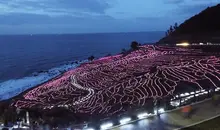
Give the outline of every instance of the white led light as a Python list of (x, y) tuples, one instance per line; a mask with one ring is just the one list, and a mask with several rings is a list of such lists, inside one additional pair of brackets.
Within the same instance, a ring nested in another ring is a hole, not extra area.
[(186, 96), (191, 95), (189, 93), (185, 93)]
[(137, 116), (140, 120), (141, 119), (148, 117), (150, 115), (147, 113), (140, 113), (142, 114), (138, 114)]
[(13, 128), (17, 129), (18, 127), (18, 125), (14, 125)]
[(101, 129), (104, 130), (109, 128), (113, 126), (113, 124), (111, 123), (106, 123), (102, 125), (101, 124)]
[(215, 89), (215, 91), (219, 91), (220, 89), (219, 87)]
[(155, 111), (154, 109), (154, 114), (158, 114), (156, 109)]
[(25, 126), (20, 127), (23, 129), (29, 129), (29, 127)]
[(119, 121), (121, 125), (122, 124), (125, 124), (129, 122), (130, 120), (131, 122), (131, 118), (124, 118)]
[(160, 113), (164, 113), (165, 112), (164, 108), (161, 108), (157, 111)]
[(177, 101), (172, 101), (170, 102), (171, 106), (175, 106), (176, 107), (180, 105), (179, 100)]
[(176, 46), (189, 46), (190, 44), (186, 42), (182, 42), (184, 43), (177, 43)]
[(190, 99), (192, 97), (188, 96), (190, 97), (186, 97), (186, 100)]
[(195, 92), (191, 92), (190, 94), (195, 94)]

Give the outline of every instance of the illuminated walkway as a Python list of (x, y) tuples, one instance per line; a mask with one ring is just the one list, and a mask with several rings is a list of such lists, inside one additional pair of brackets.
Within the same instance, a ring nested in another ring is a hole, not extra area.
[(74, 75), (72, 75), (71, 78), (71, 84), (77, 88), (79, 89), (88, 91), (88, 94), (86, 96), (79, 100), (73, 103), (73, 105), (77, 105), (81, 103), (82, 103), (87, 100), (94, 94), (94, 90), (90, 88), (86, 88), (81, 86), (82, 85), (78, 84), (76, 79)]
[(133, 122), (133, 123), (121, 126), (113, 129), (114, 130), (178, 130), (178, 128), (180, 128), (192, 125), (199, 122), (203, 121), (216, 116), (220, 115), (220, 105), (216, 107), (212, 106), (212, 103), (209, 98), (209, 100), (204, 101), (193, 105), (193, 109), (195, 109), (195, 112), (190, 119), (184, 119), (182, 116), (180, 109), (175, 110), (167, 113), (162, 114), (159, 116), (152, 117), (142, 120)]

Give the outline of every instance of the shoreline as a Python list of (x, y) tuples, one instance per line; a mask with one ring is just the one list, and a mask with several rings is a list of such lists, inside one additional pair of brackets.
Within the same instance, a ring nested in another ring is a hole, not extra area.
[[(78, 60), (80, 61), (75, 61), (75, 64), (77, 64), (77, 66), (68, 70), (60, 72), (61, 73), (56, 76), (48, 80), (33, 86), (34, 87), (31, 87), (29, 88), (24, 91), (23, 91), (17, 95), (12, 97), (8, 99), (2, 100), (0, 100), (0, 104), (4, 102), (8, 102), (10, 106), (13, 100), (17, 100), (24, 97), (22, 96), (29, 91), (34, 89), (46, 83), (57, 79), (63, 76), (63, 74), (64, 74), (72, 70), (76, 69), (76, 68), (81, 66), (81, 65), (89, 63), (87, 60)], [(98, 57), (98, 58), (93, 61), (95, 61), (103, 58), (108, 57), (116, 56), (120, 54), (120, 52), (114, 55), (108, 56), (106, 56)], [(145, 43), (142, 45), (151, 45), (155, 43), (153, 43)]]
[(36, 85), (34, 85), (34, 86), (29, 88), (24, 91), (23, 91), (17, 95), (12, 97), (8, 99), (1, 100), (0, 103), (1, 104), (3, 102), (12, 102), (10, 101), (15, 100), (21, 98), (22, 96), (23, 95), (29, 91), (36, 88), (37, 87), (51, 81), (58, 79), (58, 78), (63, 76), (63, 74), (74, 69), (75, 69), (84, 63), (85, 63), (87, 62), (82, 62), (76, 61), (79, 63), (75, 63), (77, 66), (65, 71), (61, 71), (60, 74), (56, 75), (56, 76), (49, 79), (43, 82)]
[(15, 100), (22, 97), (22, 95), (23, 95), (29, 91), (39, 86), (51, 81), (56, 79), (63, 75), (65, 72), (62, 72), (62, 73), (46, 81), (36, 85), (28, 89), (27, 89), (19, 94), (15, 96), (5, 100), (1, 100), (0, 103), (1, 104), (3, 102), (12, 102), (10, 101)]
[[(34, 87), (31, 87), (27, 89), (24, 91), (23, 91), (17, 95), (12, 97), (8, 99), (0, 100), (0, 104), (4, 102), (11, 102), (12, 100), (16, 100), (23, 97), (21, 96), (23, 95), (29, 91), (34, 89), (37, 88), (37, 87), (42, 85), (46, 83), (57, 79), (63, 76), (63, 74), (64, 74), (72, 70), (76, 69), (76, 68), (81, 66), (81, 65), (89, 63), (87, 60), (80, 60), (75, 62), (78, 62), (74, 64), (77, 64), (77, 66), (68, 70), (60, 72), (61, 73), (56, 76), (52, 78), (51, 78), (48, 80), (33, 86)], [(108, 57), (109, 56), (104, 56), (102, 57), (97, 57), (99, 58), (95, 60), (98, 60), (102, 58)]]

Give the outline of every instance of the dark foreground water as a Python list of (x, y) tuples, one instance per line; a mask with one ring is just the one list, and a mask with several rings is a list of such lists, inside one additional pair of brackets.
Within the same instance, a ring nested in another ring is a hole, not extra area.
[(141, 32), (137, 33), (113, 33), (93, 34), (89, 34), (51, 35), (28, 35), (0, 36), (0, 100), (9, 98), (18, 94), (21, 92), (38, 84), (46, 81), (59, 74), (63, 71), (73, 68), (77, 66), (73, 61), (85, 60), (88, 56), (93, 55), (96, 57), (100, 57), (109, 54), (115, 54), (120, 52), (122, 48), (129, 48), (131, 41), (135, 40), (141, 43), (150, 43), (158, 41), (162, 37), (164, 36), (164, 32)]

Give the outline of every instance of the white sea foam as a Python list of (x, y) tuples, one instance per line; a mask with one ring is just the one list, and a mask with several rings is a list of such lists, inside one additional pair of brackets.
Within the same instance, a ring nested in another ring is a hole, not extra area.
[(54, 68), (51, 69), (46, 72), (38, 73), (33, 74), (32, 76), (26, 77), (19, 79), (14, 79), (2, 82), (1, 84), (0, 82), (0, 101), (3, 100), (5, 100), (13, 97), (23, 92), (24, 91), (37, 85), (47, 81), (57, 76), (62, 73), (62, 72), (67, 71), (76, 67), (86, 61), (82, 61), (77, 64), (69, 64)]

